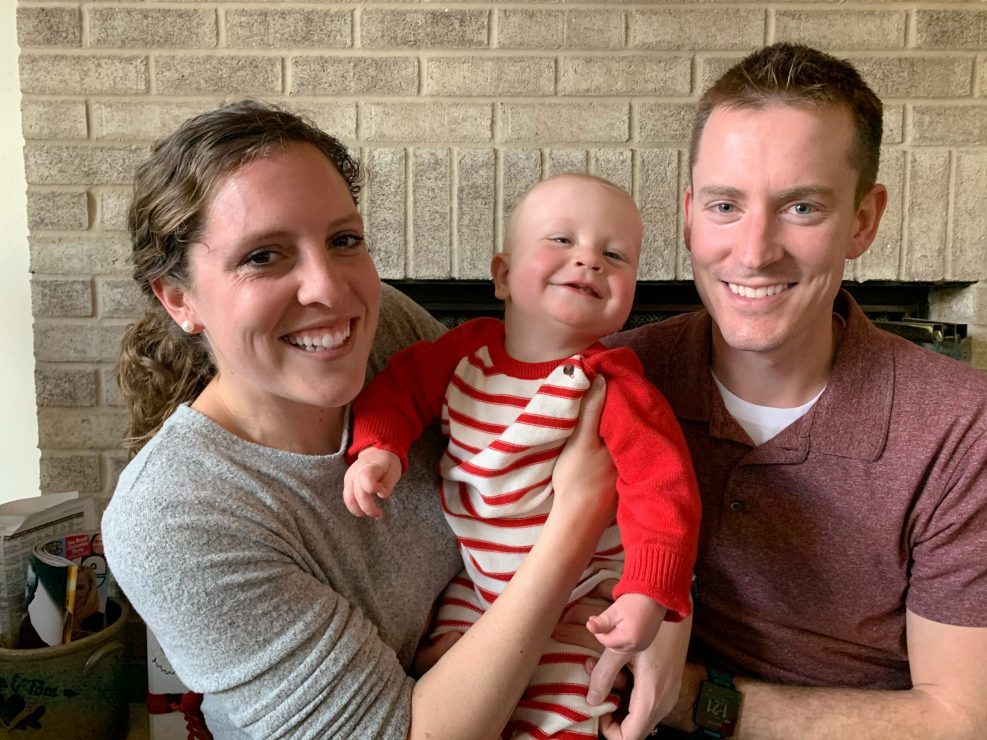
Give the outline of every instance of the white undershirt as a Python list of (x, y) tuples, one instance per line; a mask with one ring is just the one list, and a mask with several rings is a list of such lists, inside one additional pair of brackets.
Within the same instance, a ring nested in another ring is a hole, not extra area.
[(793, 408), (778, 408), (759, 405), (748, 402), (733, 394), (713, 375), (714, 382), (719, 390), (728, 411), (744, 429), (757, 446), (769, 440), (809, 411), (825, 389), (825, 387), (813, 398), (804, 404)]

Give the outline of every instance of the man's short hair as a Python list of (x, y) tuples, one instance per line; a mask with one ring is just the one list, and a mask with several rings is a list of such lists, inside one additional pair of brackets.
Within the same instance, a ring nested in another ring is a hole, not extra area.
[(879, 165), (883, 110), (881, 101), (848, 62), (803, 45), (782, 42), (765, 47), (749, 55), (728, 70), (702, 95), (698, 105), (690, 142), (690, 176), (697, 160), (700, 139), (707, 121), (713, 110), (718, 107), (733, 109), (760, 109), (774, 103), (799, 106), (834, 106), (844, 108), (850, 113), (855, 131), (855, 141), (849, 153), (849, 162), (859, 175), (854, 199), (857, 204), (875, 184)]

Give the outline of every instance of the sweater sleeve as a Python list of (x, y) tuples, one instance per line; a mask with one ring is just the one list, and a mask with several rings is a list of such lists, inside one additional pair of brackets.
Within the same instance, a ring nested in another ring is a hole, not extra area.
[(659, 391), (644, 379), (641, 363), (631, 350), (620, 348), (594, 355), (596, 369), (607, 378), (607, 397), (600, 425), (601, 434), (618, 470), (618, 501), (617, 520), (625, 550), (625, 571), (613, 594), (638, 593), (650, 596), (668, 609), (670, 621), (679, 621), (691, 612), (690, 594), (692, 571), (696, 558), (701, 509), (697, 483), (685, 439), (670, 407)]
[(401, 459), (402, 470), (407, 470), (407, 452), (413, 441), (418, 438), (426, 426), (440, 415), (447, 387), (460, 360), (495, 337), (501, 322), (491, 319), (476, 319), (451, 330), (435, 340), (418, 342), (392, 356), (387, 366), (362, 391), (353, 404), (353, 436), (347, 457), (351, 462), (361, 450), (374, 446), (394, 453)]

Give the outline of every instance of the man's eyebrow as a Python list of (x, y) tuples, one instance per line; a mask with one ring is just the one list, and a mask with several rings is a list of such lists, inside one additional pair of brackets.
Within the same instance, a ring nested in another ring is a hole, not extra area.
[(712, 198), (721, 197), (733, 199), (738, 199), (742, 196), (742, 192), (738, 189), (733, 187), (720, 185), (709, 185), (701, 187), (698, 194), (703, 197), (710, 197)]
[(797, 186), (783, 190), (776, 194), (777, 201), (786, 202), (802, 199), (807, 197), (826, 198), (831, 199), (835, 197), (836, 193), (835, 188), (820, 186), (807, 185), (803, 186)]

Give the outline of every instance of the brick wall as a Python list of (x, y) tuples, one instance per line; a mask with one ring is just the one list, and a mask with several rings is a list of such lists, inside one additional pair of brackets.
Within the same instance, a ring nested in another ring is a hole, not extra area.
[[(853, 280), (976, 281), (987, 278), (987, 212), (980, 205), (987, 175), (987, 8), (982, 2), (806, 2), (588, 0), (571, 4), (557, 0), (349, 2), (329, 0), (86, 0), (81, 2), (20, 0), (17, 14), (30, 236), (42, 490), (110, 491), (125, 457), (118, 447), (124, 421), (111, 370), (121, 329), (138, 311), (140, 299), (128, 276), (125, 218), (131, 174), (153, 142), (191, 114), (246, 95), (283, 103), (305, 112), (356, 148), (372, 174), (362, 205), (383, 277), (484, 278), (506, 212), (528, 186), (551, 172), (585, 168), (630, 188), (642, 208), (648, 233), (642, 279), (688, 279), (678, 204), (685, 176), (685, 151), (693, 103), (705, 85), (745, 52), (768, 41), (800, 40), (852, 59), (888, 105), (882, 178), (892, 191), (889, 209), (876, 244), (849, 272)], [(968, 322), (978, 336), (987, 338), (987, 290), (981, 286), (945, 291), (934, 301), (937, 317)], [(987, 368), (986, 340), (975, 348), (977, 365)]]

